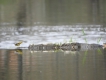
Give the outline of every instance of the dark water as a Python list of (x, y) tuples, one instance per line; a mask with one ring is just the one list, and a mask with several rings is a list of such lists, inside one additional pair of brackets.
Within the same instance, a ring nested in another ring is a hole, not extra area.
[(105, 11), (106, 5), (106, 1), (104, 0), (72, 0), (55, 0), (51, 1), (47, 0), (8, 0), (6, 1), (0, 0), (0, 22), (15, 23), (17, 23), (17, 26), (24, 26), (20, 23), (27, 23), (27, 27), (29, 25), (33, 25), (33, 23), (39, 24), (40, 23), (44, 24), (61, 25), (74, 24), (78, 23), (87, 24), (103, 24), (105, 27), (106, 19), (106, 9)]
[(106, 43), (106, 0), (0, 0), (0, 54), (0, 80), (106, 80), (106, 50), (90, 50), (86, 52), (86, 50), (82, 51), (75, 52), (71, 51), (70, 52), (66, 51), (54, 52), (35, 52), (31, 53), (29, 50), (25, 49), (21, 49), (17, 52), (16, 48), (18, 48), (13, 44), (23, 40), (23, 43), (19, 46), (22, 47), (26, 47), (26, 48), (31, 44), (39, 44), (44, 43), (42, 44), (51, 43), (58, 43), (63, 42), (61, 43), (67, 42), (68, 44), (71, 39), (73, 43), (74, 42), (84, 43), (93, 44), (91, 43), (101, 44)]
[[(3, 80), (36, 80), (34, 79), (41, 80), (70, 80), (68, 79), (75, 80), (105, 80), (106, 78), (106, 50), (101, 50), (102, 53), (100, 53), (96, 50), (92, 51), (88, 51), (87, 54), (88, 55), (85, 55), (85, 51), (73, 52), (69, 51), (65, 51), (51, 52), (53, 51), (46, 52), (42, 52), (42, 51), (30, 53), (30, 51), (28, 50), (22, 50), (22, 54), (21, 54), (15, 50), (0, 50), (0, 79)], [(84, 59), (85, 57), (85, 61)]]

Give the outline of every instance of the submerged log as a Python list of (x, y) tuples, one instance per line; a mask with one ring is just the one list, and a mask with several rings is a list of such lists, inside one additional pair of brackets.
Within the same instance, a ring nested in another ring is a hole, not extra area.
[(96, 44), (92, 44), (80, 43), (64, 43), (62, 44), (42, 44), (36, 45), (32, 44), (34, 45), (29, 45), (28, 49), (32, 51), (49, 51), (53, 50), (53, 51), (57, 50), (61, 50), (66, 51), (66, 50), (71, 51), (77, 51), (82, 50), (80, 51), (87, 50), (92, 50), (100, 48), (102, 49), (103, 45)]

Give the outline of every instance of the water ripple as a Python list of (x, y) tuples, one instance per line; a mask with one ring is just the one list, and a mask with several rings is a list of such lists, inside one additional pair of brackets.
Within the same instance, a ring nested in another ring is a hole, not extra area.
[[(85, 37), (88, 41), (86, 42), (91, 43), (97, 43), (97, 41), (100, 37), (102, 38), (99, 44), (101, 44), (105, 42), (106, 38), (106, 28), (105, 28), (101, 25), (62, 25), (60, 26), (41, 26), (25, 27), (20, 27), (22, 28), (15, 27), (11, 26), (13, 27), (0, 27), (0, 48), (15, 47), (13, 44), (16, 42), (20, 41), (21, 40), (26, 41), (26, 43), (24, 43), (20, 46), (25, 47), (26, 47), (30, 44), (35, 43), (33, 44), (48, 43), (54, 43), (58, 42), (58, 43), (60, 42), (69, 41), (71, 37), (72, 38), (74, 43), (75, 42), (85, 43)], [(83, 35), (82, 29), (84, 29), (85, 35)]]

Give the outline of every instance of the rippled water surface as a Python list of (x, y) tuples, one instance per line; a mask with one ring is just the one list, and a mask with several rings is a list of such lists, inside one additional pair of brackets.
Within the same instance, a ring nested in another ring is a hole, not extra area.
[[(53, 43), (68, 42), (72, 39), (73, 42), (86, 43), (85, 39), (86, 37), (87, 43), (94, 43), (101, 44), (105, 43), (106, 37), (106, 28), (101, 25), (67, 25), (51, 26), (47, 26), (37, 25), (39, 26), (24, 27), (24, 26), (19, 28), (14, 26), (6, 26), (0, 27), (0, 48), (15, 48), (14, 42), (15, 43), (20, 41), (24, 41), (21, 45), (21, 47), (26, 47), (30, 44), (39, 44), (43, 43), (44, 44), (49, 43)], [(100, 42), (98, 43), (98, 40), (100, 40)], [(83, 32), (84, 29), (84, 34)]]

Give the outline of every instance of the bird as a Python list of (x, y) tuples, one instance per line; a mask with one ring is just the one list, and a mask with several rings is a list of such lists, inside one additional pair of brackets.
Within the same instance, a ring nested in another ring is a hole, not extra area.
[(16, 43), (15, 42), (15, 46), (20, 46), (21, 43), (22, 45), (23, 41), (21, 41)]

